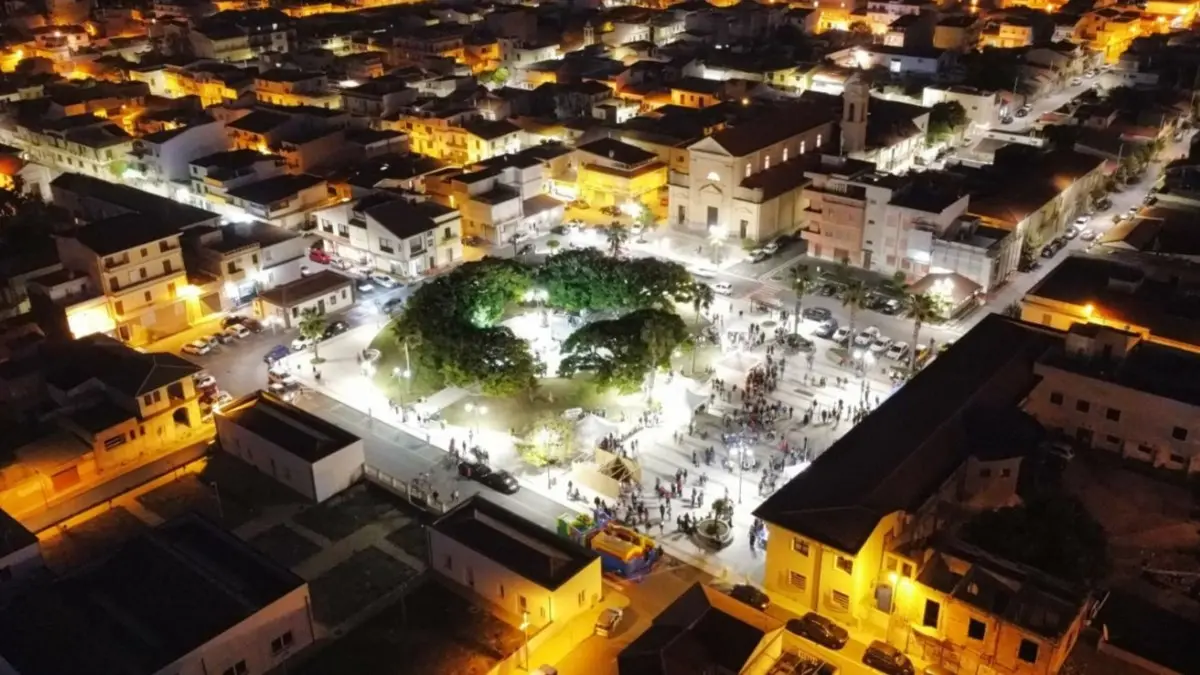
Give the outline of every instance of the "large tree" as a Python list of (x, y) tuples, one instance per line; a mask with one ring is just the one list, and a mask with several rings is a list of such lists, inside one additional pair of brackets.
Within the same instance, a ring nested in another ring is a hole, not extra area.
[(1066, 494), (1047, 493), (1033, 496), (1020, 505), (981, 513), (965, 523), (959, 534), (963, 540), (998, 556), (1021, 563), (1066, 580), (1093, 583), (1101, 580), (1108, 570), (1107, 539), (1104, 530), (1079, 501)]
[(862, 280), (855, 278), (850, 278), (846, 282), (840, 294), (841, 303), (848, 311), (848, 328), (851, 341), (855, 333), (857, 315), (858, 311), (866, 307), (869, 291), (866, 285)]
[(301, 312), (299, 323), (299, 332), (302, 337), (310, 341), (314, 362), (319, 361), (319, 344), (326, 328), (327, 322), (323, 313), (316, 307), (305, 309)]
[(916, 373), (916, 357), (918, 349), (921, 328), (925, 324), (939, 317), (937, 305), (929, 295), (924, 293), (906, 293), (902, 298), (902, 311), (906, 317), (913, 321), (913, 329), (912, 344), (909, 359), (909, 373)]
[(965, 108), (957, 101), (947, 101), (935, 104), (931, 108), (927, 131), (927, 141), (931, 144), (939, 142), (953, 136), (966, 127), (968, 120)]
[(814, 291), (820, 282), (807, 265), (798, 265), (791, 269), (790, 284), (793, 291), (796, 295), (796, 299), (794, 307), (794, 324), (793, 333), (798, 334), (801, 320), (802, 306), (804, 297)]
[(592, 322), (575, 331), (563, 344), (563, 358), (559, 370), (560, 376), (570, 377), (580, 372), (593, 372), (600, 387), (613, 387), (625, 392), (636, 391), (652, 369), (667, 367), (673, 350), (687, 339), (687, 329), (681, 318), (673, 313), (659, 309), (640, 309), (616, 319)]

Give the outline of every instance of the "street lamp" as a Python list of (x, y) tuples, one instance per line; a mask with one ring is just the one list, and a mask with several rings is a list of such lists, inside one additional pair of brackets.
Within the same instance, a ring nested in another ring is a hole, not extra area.
[(479, 431), (479, 418), (486, 415), (488, 413), (488, 409), (486, 405), (476, 405), (470, 402), (468, 402), (464, 407), (465, 411), (470, 415), (474, 415), (474, 429), (477, 434)]
[(710, 242), (713, 248), (714, 264), (720, 264), (720, 252), (724, 241), (728, 234), (727, 228), (721, 225), (712, 225), (709, 230)]
[(395, 367), (393, 370), (393, 377), (397, 379), (403, 379), (404, 383), (404, 390), (402, 394), (400, 404), (403, 409), (406, 399), (410, 392), (410, 379), (412, 374), (410, 370), (406, 368)]

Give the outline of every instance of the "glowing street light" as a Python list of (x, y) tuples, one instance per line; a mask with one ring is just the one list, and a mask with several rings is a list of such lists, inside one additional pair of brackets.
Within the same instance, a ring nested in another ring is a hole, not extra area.
[(488, 414), (488, 407), (485, 405), (476, 405), (470, 402), (469, 402), (464, 406), (464, 410), (470, 415), (473, 415), (474, 419), (474, 429), (477, 434), (479, 431), (479, 419)]

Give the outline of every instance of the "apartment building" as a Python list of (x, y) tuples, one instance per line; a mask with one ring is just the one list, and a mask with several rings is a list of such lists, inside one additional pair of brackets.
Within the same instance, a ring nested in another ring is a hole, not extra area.
[(325, 240), (325, 249), (339, 255), (403, 277), (417, 278), (433, 270), (457, 263), (462, 259), (462, 217), (457, 209), (430, 201), (409, 201), (406, 197), (389, 193), (377, 193), (355, 201), (336, 205), (313, 214), (318, 226), (313, 232)]
[[(565, 537), (559, 536), (482, 497), (476, 496), (465, 501), (440, 518), (428, 530), (428, 566), (440, 576), (467, 589), (513, 616), (524, 617), (531, 625), (543, 630), (560, 630), (575, 617), (597, 606), (603, 594), (600, 556)], [(571, 640), (572, 646), (582, 640), (576, 637)]]
[(228, 311), (248, 303), (259, 293), (300, 278), (303, 265), (307, 261), (308, 241), (294, 232), (262, 222), (236, 223), (219, 227), (213, 226), (193, 228), (184, 233), (183, 241), (189, 268), (206, 273), (217, 281), (220, 293), (217, 298), (200, 297), (200, 302), (207, 306), (212, 302), (216, 310)]
[(109, 181), (119, 181), (121, 170), (133, 146), (133, 138), (120, 127), (108, 120), (87, 113), (54, 119), (18, 122), (15, 140), (28, 152), (31, 160), (63, 171), (75, 172)]
[(135, 188), (75, 173), (62, 173), (49, 184), (53, 203), (64, 209), (80, 222), (89, 222), (127, 214), (139, 214), (149, 219), (172, 224), (181, 230), (191, 227), (219, 223), (220, 216), (212, 212), (186, 205), (176, 200), (163, 197)]
[(91, 335), (70, 341), (45, 343), (36, 351), (9, 361), (0, 374), (0, 390), (10, 405), (8, 412), (28, 423), (25, 437), (13, 437), (14, 447), (2, 470), (7, 479), (0, 493), (0, 508), (19, 518), (34, 517), (68, 497), (93, 488), (134, 467), (210, 438), (212, 427), (204, 423), (192, 377), (201, 368), (170, 353), (143, 353), (104, 335)]
[(976, 133), (990, 128), (998, 123), (1004, 102), (998, 91), (986, 91), (962, 85), (950, 86), (926, 86), (922, 93), (922, 106), (930, 108), (939, 103), (957, 102), (963, 107), (969, 122), (968, 133)]
[[(189, 286), (180, 243), (180, 231), (176, 226), (152, 220), (141, 214), (127, 214), (93, 222), (69, 234), (55, 237), (59, 255), (64, 270), (88, 277), (83, 291), (97, 299), (102, 297), (111, 323), (111, 328), (98, 332), (111, 332), (124, 342), (134, 345), (141, 345), (176, 333), (188, 327), (189, 317), (186, 305)], [(81, 326), (98, 327), (90, 304), (87, 310), (88, 319)], [(69, 327), (77, 306), (73, 304), (64, 307)]]
[(186, 96), (197, 96), (205, 108), (218, 105), (226, 105), (250, 99), (254, 96), (254, 77), (250, 72), (236, 66), (216, 61), (202, 60), (183, 66), (170, 66), (165, 69), (163, 75), (163, 95), (175, 98)]
[[(719, 131), (688, 146), (689, 165), (687, 174), (672, 170), (669, 174), (669, 219), (672, 226), (706, 237), (715, 236), (743, 240), (765, 241), (796, 226), (800, 208), (794, 205), (795, 191), (804, 181), (803, 171), (794, 169), (806, 153), (819, 152), (826, 143), (834, 143), (836, 116), (823, 107), (801, 103), (783, 108)], [(745, 183), (758, 175), (786, 164), (788, 168), (778, 170), (773, 176), (781, 174), (776, 199), (778, 218), (767, 215)]]
[(272, 8), (221, 12), (198, 22), (189, 29), (187, 35), (194, 54), (200, 58), (229, 62), (249, 61), (265, 53), (286, 53), (296, 41), (295, 27), (289, 16)]
[(410, 88), (403, 78), (389, 75), (371, 79), (352, 87), (344, 87), (340, 88), (341, 100), (341, 108), (355, 115), (376, 118), (381, 118), (393, 115), (399, 112), (403, 106), (412, 104), (416, 99), (418, 93), (415, 88)]
[(391, 125), (393, 129), (410, 134), (413, 151), (453, 164), (469, 165), (497, 156), (521, 151), (523, 133), (519, 127), (505, 120), (490, 121), (479, 118), (474, 108), (464, 107), (460, 109), (445, 110), (428, 117), (405, 116)]
[(326, 73), (288, 68), (273, 68), (255, 75), (255, 91), (257, 99), (260, 103), (282, 106), (311, 106), (321, 108), (338, 108), (341, 104), (340, 95), (331, 89)]
[(920, 174), (901, 181), (893, 181), (893, 192), (887, 202), (882, 220), (868, 216), (863, 232), (865, 267), (876, 268), (890, 275), (901, 271), (909, 281), (916, 281), (933, 270), (934, 251), (937, 241), (943, 239), (950, 227), (966, 215), (969, 198), (962, 184), (937, 174)]
[(190, 162), (197, 158), (226, 150), (228, 142), (224, 125), (207, 117), (203, 117), (183, 126), (147, 134), (133, 141), (128, 168), (151, 189), (170, 196), (174, 193), (174, 188), (188, 184), (191, 177), (189, 169)]
[(1200, 375), (1200, 358), (1195, 351), (1176, 348), (1144, 338), (1138, 333), (1102, 323), (1073, 323), (1062, 345), (1044, 356), (1034, 367), (1041, 379), (1030, 393), (1026, 409), (1047, 427), (1075, 441), (1079, 446), (1107, 451), (1160, 468), (1191, 474), (1200, 470), (1200, 426), (1195, 425), (1200, 400), (1193, 375)]
[[(158, 675), (169, 673), (210, 673), (214, 675), (259, 675), (281, 666), (286, 659), (314, 642), (309, 586), (304, 580), (258, 553), (248, 544), (201, 517), (190, 514), (160, 526), (121, 545), (114, 553), (84, 568), (41, 585), (31, 585), (0, 606), (0, 657), (12, 675), (49, 675), (53, 673), (137, 672)], [(70, 649), (62, 647), (61, 635), (71, 635)], [(194, 611), (180, 612), (178, 607), (192, 607)]]
[(579, 197), (593, 206), (620, 206), (631, 203), (651, 204), (658, 199), (658, 192), (667, 185), (667, 166), (656, 154), (612, 138), (605, 138), (577, 146), (575, 152), (576, 173)]
[(968, 514), (1013, 504), (1024, 456), (1043, 433), (1017, 409), (1037, 382), (1036, 361), (1063, 341), (1062, 333), (1039, 330), (992, 313), (946, 352), (754, 511), (768, 529), (764, 586), (777, 602), (820, 613), (956, 672), (1048, 674), (1057, 672), (1074, 646), (1091, 603), (1087, 590), (1024, 565), (967, 547), (953, 538), (956, 519), (945, 518), (947, 513)]
[[(874, 260), (876, 246), (882, 250), (886, 244), (882, 231), (887, 225), (887, 207), (894, 191), (903, 184), (901, 179), (880, 174), (871, 163), (838, 156), (821, 155), (819, 165), (805, 172), (806, 184), (801, 188), (800, 195), (804, 208), (804, 228), (800, 235), (808, 243), (810, 255), (870, 269), (885, 262)], [(868, 222), (878, 240), (865, 238)], [(871, 241), (871, 249), (865, 248), (865, 241)], [(892, 265), (898, 264), (893, 254)], [(893, 232), (893, 248), (896, 239)]]
[(307, 222), (309, 212), (325, 205), (332, 200), (326, 180), (310, 174), (284, 174), (229, 190), (229, 205), (250, 218), (288, 229), (297, 229)]
[(979, 48), (991, 48), (1012, 49), (1030, 47), (1034, 42), (1034, 26), (1029, 19), (1019, 16), (1007, 16), (1000, 19), (988, 22), (979, 35)]

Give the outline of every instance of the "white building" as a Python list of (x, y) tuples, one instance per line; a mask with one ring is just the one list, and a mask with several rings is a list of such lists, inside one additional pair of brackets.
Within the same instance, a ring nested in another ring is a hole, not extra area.
[(133, 142), (129, 169), (137, 173), (147, 186), (160, 194), (170, 196), (174, 194), (171, 184), (187, 185), (191, 178), (189, 167), (191, 160), (228, 149), (228, 140), (223, 123), (211, 120), (205, 120), (188, 126), (147, 134)]
[(290, 328), (297, 327), (303, 312), (309, 309), (316, 309), (320, 316), (348, 309), (354, 304), (354, 294), (350, 279), (331, 270), (323, 270), (314, 274), (274, 288), (259, 294), (255, 301), (256, 312), (267, 322)]
[(220, 227), (214, 226), (193, 228), (184, 235), (185, 248), (192, 252), (197, 268), (220, 281), (220, 309), (228, 311), (250, 301), (256, 293), (300, 279), (311, 240), (286, 229), (256, 221), (247, 223), (236, 223)]
[(436, 269), (456, 263), (462, 259), (462, 219), (458, 210), (429, 201), (411, 202), (394, 194), (380, 193), (356, 201), (336, 205), (313, 214), (317, 223), (316, 234), (326, 241), (325, 249), (339, 255), (403, 277), (416, 278)]
[(541, 627), (550, 624), (561, 627), (573, 618), (598, 604), (603, 594), (601, 563), (598, 555), (574, 542), (545, 529), (484, 498), (476, 496), (459, 505), (427, 529), (429, 541), (429, 568), (448, 580), (460, 585), (512, 615), (525, 617), (534, 626)]
[(199, 516), (189, 514), (124, 543), (114, 554), (50, 584), (32, 586), (0, 606), (0, 674), (13, 675), (138, 672), (153, 675), (261, 675), (278, 667), (290, 656), (312, 644), (314, 637), (309, 586), (303, 579), (276, 564), (239, 539)]
[(363, 443), (360, 438), (267, 392), (258, 391), (225, 406), (214, 416), (220, 447), (295, 491), (319, 503), (348, 488), (363, 476), (365, 461)]
[(999, 119), (1001, 109), (1004, 103), (998, 92), (989, 92), (962, 85), (953, 86), (927, 86), (922, 93), (922, 106), (930, 108), (939, 103), (954, 101), (959, 103), (965, 110), (970, 127), (967, 132), (978, 132), (992, 127)]

